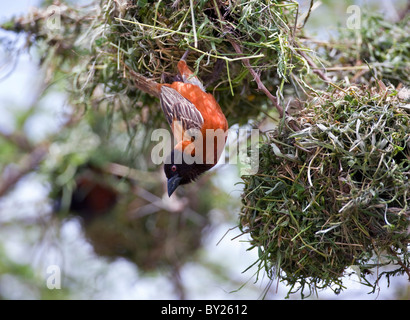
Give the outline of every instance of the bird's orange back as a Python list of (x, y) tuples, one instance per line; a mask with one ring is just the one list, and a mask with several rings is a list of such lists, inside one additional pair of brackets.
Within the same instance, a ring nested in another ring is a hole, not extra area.
[(174, 89), (179, 92), (182, 96), (192, 102), (201, 114), (204, 120), (204, 123), (201, 130), (204, 135), (206, 129), (212, 129), (214, 130), (221, 129), (225, 131), (228, 129), (228, 124), (224, 115), (219, 105), (215, 99), (212, 94), (207, 93), (201, 90), (201, 88), (193, 84), (189, 83), (175, 82), (166, 86), (168, 86)]

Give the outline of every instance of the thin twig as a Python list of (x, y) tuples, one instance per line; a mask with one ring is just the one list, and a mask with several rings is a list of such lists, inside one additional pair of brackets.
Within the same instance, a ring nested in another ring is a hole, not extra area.
[[(276, 97), (272, 95), (266, 87), (262, 82), (259, 75), (252, 67), (250, 63), (249, 59), (245, 58), (241, 60), (243, 61), (243, 63), (248, 70), (250, 72), (258, 86), (258, 89), (262, 90), (273, 104), (277, 110), (279, 114), (280, 118), (282, 118), (284, 114), (283, 108), (279, 105)], [(236, 42), (231, 39), (230, 42), (234, 48), (237, 53), (242, 55), (243, 53), (240, 47)]]
[[(315, 73), (323, 80), (327, 82), (331, 82), (331, 79), (327, 77), (327, 75), (323, 72), (321, 68), (319, 68), (313, 60), (302, 50), (298, 50), (298, 52), (307, 62), (312, 68), (314, 73)], [(301, 48), (295, 43), (294, 45), (299, 49)]]
[(196, 30), (195, 18), (194, 11), (194, 5), (193, 0), (190, 0), (190, 7), (192, 23), (192, 27), (194, 39), (194, 47), (197, 48), (198, 46), (198, 42)]
[(14, 168), (6, 167), (3, 171), (0, 181), (0, 198), (4, 195), (25, 175), (31, 171), (37, 168), (37, 167), (45, 157), (48, 152), (48, 145), (40, 144), (29, 154), (22, 159), (18, 168)]
[[(315, 7), (319, 6), (318, 2), (314, 3), (314, 1), (312, 0), (310, 1), (310, 5), (307, 13), (303, 14), (302, 16), (304, 19), (303, 23), (298, 27), (301, 29), (303, 29), (309, 18), (311, 13), (314, 8), (313, 7), (314, 4), (317, 6)], [(295, 23), (296, 23), (298, 19), (296, 19)]]
[(19, 133), (14, 133), (10, 134), (3, 132), (0, 131), (0, 137), (13, 144), (23, 151), (29, 152), (32, 151), (32, 147), (26, 136), (23, 135)]

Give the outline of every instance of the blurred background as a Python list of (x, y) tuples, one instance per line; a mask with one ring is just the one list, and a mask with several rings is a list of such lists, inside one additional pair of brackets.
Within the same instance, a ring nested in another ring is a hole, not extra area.
[[(188, 207), (184, 201), (169, 203), (162, 207), (164, 193), (156, 183), (162, 179), (160, 171), (147, 175), (149, 164), (137, 145), (130, 159), (138, 161), (135, 170), (124, 172), (128, 167), (129, 159), (119, 159), (115, 150), (122, 150), (132, 143), (120, 135), (107, 139), (107, 129), (102, 118), (89, 119), (74, 129), (68, 130), (73, 115), (63, 86), (56, 81), (46, 88), (47, 69), (39, 67), (40, 57), (35, 49), (28, 49), (26, 45), (27, 37), (0, 30), (3, 45), (0, 49), (0, 167), (1, 171), (0, 192), (0, 299), (259, 299), (284, 299), (289, 289), (284, 285), (265, 278), (256, 265), (249, 268), (258, 258), (257, 249), (250, 250), (247, 235), (242, 236), (237, 226), (242, 192), (238, 167), (231, 165), (221, 165), (184, 195), (192, 200)], [(314, 38), (325, 40), (337, 36), (337, 27), (346, 24), (348, 5), (357, 4), (361, 10), (378, 11), (394, 21), (407, 6), (406, 0), (375, 1), (323, 1), (312, 12), (305, 31)], [(367, 294), (372, 289), (359, 283), (354, 274), (344, 279), (345, 290), (336, 296), (332, 290), (319, 291), (310, 299), (405, 299), (410, 297), (410, 286), (406, 277), (392, 277), (389, 284), (383, 280), (374, 294)], [(28, 15), (42, 1), (22, 0), (7, 3), (0, 12), (0, 24), (13, 17)], [(63, 158), (68, 159), (66, 165), (57, 167), (51, 183), (47, 171)], [(123, 209), (131, 219), (124, 219), (114, 213), (105, 216), (105, 211), (112, 209), (115, 203), (115, 210)], [(92, 199), (94, 191), (97, 198), (105, 200), (103, 208), (96, 206)], [(308, 11), (310, 1), (300, 1), (301, 13)], [(117, 199), (125, 191), (138, 196), (131, 199)], [(18, 55), (10, 54), (8, 47), (20, 48)], [(102, 216), (105, 223), (95, 223), (95, 216)], [(205, 188), (208, 192), (198, 196), (198, 188)], [(67, 182), (76, 179), (76, 190)], [(86, 6), (88, 1), (71, 1)], [(300, 299), (300, 294), (294, 294), (289, 299)], [(72, 211), (70, 215), (58, 214), (65, 211)], [(144, 189), (137, 181), (145, 181)], [(72, 200), (67, 208), (67, 197)], [(76, 163), (75, 172), (71, 163)]]

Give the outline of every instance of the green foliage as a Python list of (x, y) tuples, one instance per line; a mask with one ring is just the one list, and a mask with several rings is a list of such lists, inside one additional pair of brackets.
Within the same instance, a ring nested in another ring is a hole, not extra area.
[[(64, 288), (53, 290), (48, 289), (42, 275), (31, 265), (17, 262), (10, 258), (10, 256), (3, 247), (0, 246), (0, 279), (3, 288), (0, 288), (0, 299), (18, 299), (30, 297), (33, 298), (39, 298), (44, 300), (63, 299), (70, 299), (69, 291)], [(12, 284), (16, 288), (18, 288), (20, 292), (12, 292), (10, 297), (10, 292), (4, 289), (4, 285), (8, 284)]]

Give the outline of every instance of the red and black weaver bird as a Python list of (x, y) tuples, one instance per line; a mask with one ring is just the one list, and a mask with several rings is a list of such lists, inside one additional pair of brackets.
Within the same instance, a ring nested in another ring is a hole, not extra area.
[[(203, 173), (215, 166), (224, 148), (228, 126), (226, 118), (213, 95), (206, 92), (201, 82), (188, 67), (185, 60), (187, 51), (178, 63), (177, 67), (179, 72), (178, 79), (171, 84), (160, 84), (144, 77), (130, 70), (130, 72), (134, 78), (137, 88), (159, 98), (162, 109), (176, 139), (177, 143), (164, 165), (164, 171), (168, 180), (167, 183), (168, 195), (171, 196), (178, 186), (192, 182)], [(189, 164), (185, 159), (184, 155), (189, 155), (201, 160)], [(207, 135), (211, 133), (213, 147), (207, 149)], [(198, 141), (197, 137), (201, 137), (202, 141)]]

